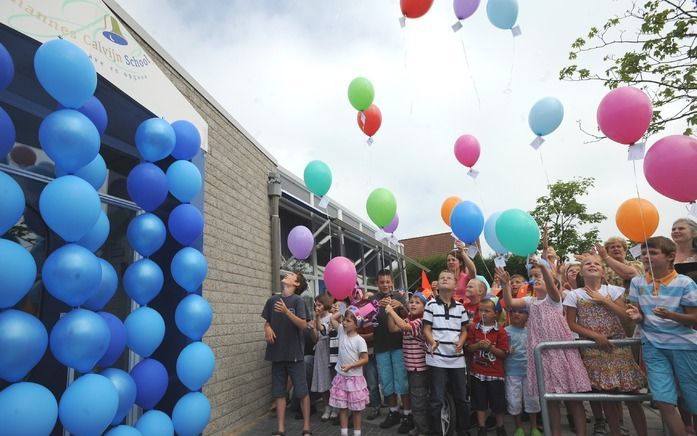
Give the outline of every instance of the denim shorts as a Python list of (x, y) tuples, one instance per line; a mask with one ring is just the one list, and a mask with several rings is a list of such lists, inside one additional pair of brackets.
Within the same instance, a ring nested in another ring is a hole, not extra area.
[(679, 390), (685, 406), (690, 413), (697, 414), (697, 350), (674, 350), (657, 348), (645, 340), (642, 344), (643, 357), (647, 372), (649, 385), (654, 401), (659, 401), (677, 406)]
[(408, 394), (409, 390), (407, 378), (407, 372), (404, 363), (402, 349), (396, 349), (375, 354), (379, 377), (379, 382), (382, 387), (383, 396), (389, 396), (394, 394), (403, 395)]
[(293, 387), (294, 397), (300, 399), (304, 398), (309, 393), (308, 388), (304, 361), (296, 362), (272, 362), (272, 398), (280, 398), (286, 396), (287, 388), (287, 381), (290, 376)]

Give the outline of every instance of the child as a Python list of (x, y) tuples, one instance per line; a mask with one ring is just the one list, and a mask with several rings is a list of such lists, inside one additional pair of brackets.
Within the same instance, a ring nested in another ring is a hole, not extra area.
[[(538, 390), (534, 352), (535, 347), (541, 342), (556, 341), (572, 341), (574, 337), (564, 317), (559, 289), (554, 286), (554, 280), (549, 270), (542, 264), (532, 259), (531, 277), (534, 281), (533, 287), (536, 297), (512, 298), (509, 285), (504, 287), (504, 298), (509, 309), (524, 308), (529, 309), (528, 344), (528, 384), (532, 393), (537, 396)], [(577, 349), (552, 349), (544, 352), (542, 356), (545, 373), (546, 391), (554, 393), (569, 393), (586, 392), (591, 390), (590, 381)], [(586, 435), (585, 412), (580, 402), (571, 401), (566, 404), (571, 411), (576, 424), (576, 435)], [(561, 435), (561, 425), (560, 404), (556, 401), (549, 401), (550, 419), (553, 435), (557, 436)], [(498, 267), (496, 273), (504, 285), (509, 282), (508, 272)]]
[(521, 298), (527, 296), (532, 296), (531, 287), (529, 287), (524, 276), (519, 274), (513, 274), (510, 279), (510, 285), (512, 290), (512, 294), (514, 298)]
[(479, 304), (480, 322), (470, 325), (467, 336), (467, 350), (473, 354), (471, 371), (472, 375), (471, 395), (473, 407), (476, 411), (479, 429), (477, 435), (482, 436), (487, 434), (485, 425), (487, 410), (491, 410), (496, 419), (496, 436), (506, 436), (507, 434), (503, 426), (505, 406), (504, 371), (503, 361), (507, 355), (509, 346), (506, 331), (498, 325), (497, 320), (496, 303), (490, 299), (483, 299)]
[(465, 293), (468, 302), (464, 303), (465, 310), (467, 311), (468, 317), (471, 321), (473, 325), (480, 321), (479, 308), (479, 303), (485, 295), (487, 290), (486, 286), (481, 280), (474, 278), (468, 281)]
[(324, 423), (330, 419), (332, 409), (329, 405), (329, 391), (331, 387), (331, 372), (329, 366), (329, 332), (331, 329), (331, 316), (330, 312), (334, 299), (330, 294), (326, 293), (315, 297), (315, 311), (314, 328), (312, 332), (315, 343), (315, 360), (313, 368), (311, 391), (321, 393), (325, 403), (325, 409), (320, 419)]
[(414, 421), (414, 435), (425, 435), (429, 433), (428, 394), (429, 374), (425, 359), (425, 342), (422, 331), (422, 325), (424, 309), (428, 299), (420, 292), (415, 292), (410, 299), (408, 307), (409, 313), (407, 320), (402, 319), (391, 306), (386, 306), (386, 311), (389, 315), (390, 331), (401, 331), (403, 335), (403, 343), (404, 361), (407, 371)]
[(666, 237), (652, 237), (641, 245), (642, 253), (641, 259), (646, 272), (645, 276), (637, 276), (631, 281), (627, 314), (633, 321), (637, 322), (642, 338), (643, 357), (647, 372), (650, 389), (663, 421), (668, 427), (672, 435), (685, 435), (686, 431), (676, 408), (679, 389), (689, 413), (697, 413), (697, 331), (692, 328), (697, 324), (697, 284), (689, 277), (678, 274), (673, 268), (676, 252), (676, 244)]
[(341, 432), (342, 436), (348, 436), (348, 412), (352, 411), (353, 418), (354, 436), (361, 436), (361, 413), (369, 401), (369, 394), (366, 381), (362, 374), (362, 366), (368, 363), (368, 355), (367, 342), (357, 333), (358, 321), (354, 313), (350, 310), (345, 310), (342, 323), (338, 323), (340, 316), (339, 312), (332, 315), (331, 320), (332, 326), (338, 331), (339, 345), (338, 361), (335, 368), (337, 373), (332, 382), (329, 404), (340, 410), (339, 417)]
[(527, 382), (527, 330), (528, 312), (527, 308), (516, 308), (508, 310), (510, 323), (505, 329), (509, 338), (509, 354), (504, 363), (506, 400), (508, 405), (508, 411), (514, 418), (516, 429), (513, 436), (524, 436), (525, 432), (520, 414), (524, 410), (530, 417), (531, 431), (529, 436), (542, 436), (542, 432), (537, 428), (537, 415), (540, 411), (539, 399), (532, 394)]
[(285, 432), (286, 386), (289, 376), (294, 388), (294, 396), (301, 400), (301, 407), (303, 418), (303, 435), (311, 435), (310, 426), (310, 401), (305, 370), (304, 357), (304, 344), (303, 333), (307, 327), (306, 305), (300, 295), (307, 287), (307, 283), (303, 275), (299, 272), (286, 273), (281, 283), (283, 288), (281, 295), (274, 295), (267, 300), (262, 312), (262, 316), (265, 320), (265, 338), (267, 343), (265, 360), (272, 362), (272, 397), (276, 399), (277, 431), (274, 435), (283, 436)]
[(456, 428), (458, 436), (463, 436), (467, 433), (469, 413), (466, 397), (465, 362), (463, 350), (467, 335), (466, 327), (469, 319), (463, 305), (459, 302), (453, 299), (456, 283), (456, 277), (451, 271), (445, 270), (439, 274), (439, 296), (426, 304), (423, 319), (423, 332), (427, 347), (426, 363), (429, 367), (431, 379), (431, 429), (437, 434), (441, 434), (441, 410), (447, 386), (451, 386), (455, 404), (457, 421)]

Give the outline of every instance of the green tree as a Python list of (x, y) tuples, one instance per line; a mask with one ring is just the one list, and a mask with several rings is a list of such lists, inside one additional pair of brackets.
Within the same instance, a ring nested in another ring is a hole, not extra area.
[[(600, 81), (612, 89), (624, 84), (637, 86), (645, 90), (652, 98), (654, 109), (653, 120), (648, 132), (650, 134), (662, 131), (669, 123), (681, 120), (682, 125), (686, 124), (685, 135), (691, 135), (693, 126), (697, 126), (697, 67), (697, 33), (695, 29), (697, 22), (697, 7), (694, 0), (652, 0), (642, 3), (632, 2), (632, 7), (622, 15), (610, 18), (601, 27), (592, 27), (586, 36), (577, 38), (572, 44), (569, 59), (573, 63), (560, 71), (560, 80), (587, 81)], [(581, 55), (586, 62), (600, 56), (606, 67), (604, 71), (593, 71), (578, 64)]]
[[(418, 259), (414, 259), (428, 269), (426, 272), (430, 282), (431, 281), (437, 280), (439, 272), (446, 268), (446, 262), (447, 254), (440, 254)], [(421, 286), (421, 269), (410, 263), (406, 268), (408, 285), (410, 290), (414, 290)]]
[(589, 189), (594, 186), (595, 180), (591, 177), (586, 178), (579, 178), (568, 181), (558, 181), (549, 186), (549, 195), (538, 197), (535, 209), (530, 212), (542, 229), (547, 225), (549, 237), (549, 244), (554, 247), (557, 253), (561, 258), (565, 258), (567, 254), (587, 252), (597, 240), (599, 231), (595, 225), (585, 232), (581, 233), (580, 227), (599, 223), (606, 219), (605, 215), (599, 212), (590, 213), (585, 204), (579, 202), (579, 198), (587, 195)]

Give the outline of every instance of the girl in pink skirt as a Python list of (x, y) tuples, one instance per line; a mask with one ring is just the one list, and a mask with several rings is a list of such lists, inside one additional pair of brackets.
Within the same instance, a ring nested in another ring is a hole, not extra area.
[(361, 436), (361, 413), (369, 401), (369, 393), (365, 379), (363, 375), (362, 366), (368, 363), (369, 359), (366, 341), (357, 333), (358, 321), (354, 313), (350, 309), (345, 311), (343, 321), (339, 323), (340, 314), (338, 312), (333, 315), (331, 320), (333, 328), (338, 329), (339, 347), (338, 361), (335, 368), (337, 373), (332, 382), (329, 402), (330, 406), (339, 409), (339, 418), (342, 436), (348, 436), (348, 418), (349, 410), (353, 412), (354, 436)]

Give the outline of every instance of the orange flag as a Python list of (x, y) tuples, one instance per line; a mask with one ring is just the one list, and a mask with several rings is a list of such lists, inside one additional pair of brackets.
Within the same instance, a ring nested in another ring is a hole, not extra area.
[(422, 271), (421, 280), (421, 286), (422, 292), (426, 298), (431, 298), (432, 294), (432, 290), (430, 282), (426, 273), (423, 269)]

